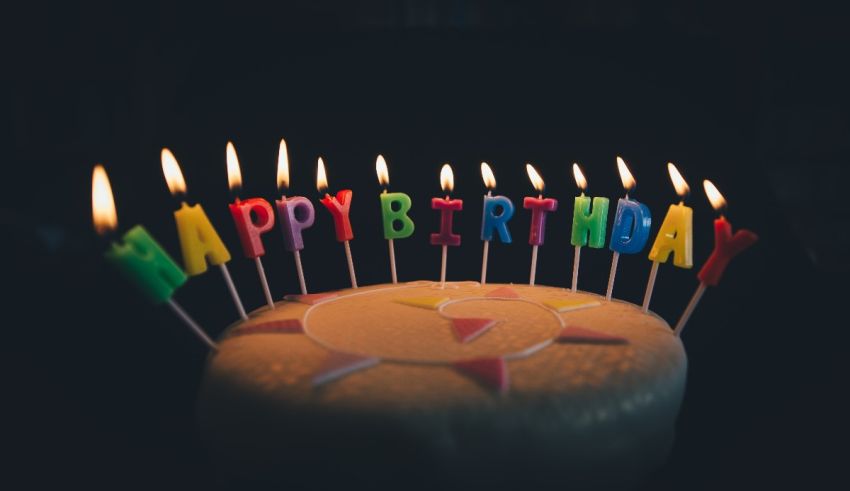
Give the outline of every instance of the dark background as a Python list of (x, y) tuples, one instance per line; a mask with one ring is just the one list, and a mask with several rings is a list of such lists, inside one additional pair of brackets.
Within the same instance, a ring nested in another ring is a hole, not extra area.
[[(534, 162), (561, 208), (549, 218), (546, 244), (541, 250), (538, 283), (567, 286), (572, 264), (569, 230), (574, 189), (569, 164), (580, 161), (590, 182), (590, 195), (621, 196), (614, 158), (623, 155), (638, 181), (634, 195), (653, 210), (653, 234), (675, 196), (664, 165), (673, 160), (691, 184), (697, 268), (711, 251), (713, 213), (701, 190), (701, 179), (711, 178), (728, 198), (731, 223), (757, 231), (762, 241), (732, 264), (721, 285), (706, 294), (683, 337), (689, 357), (688, 387), (672, 457), (645, 485), (646, 489), (667, 489), (830, 484), (840, 477), (844, 428), (838, 417), (846, 380), (846, 278), (850, 208), (845, 199), (850, 136), (847, 15), (817, 4), (742, 5), (738, 2), (529, 1), (284, 1), (275, 6), (45, 3), (5, 11), (2, 117), (4, 196), (0, 213), (4, 267), (3, 405), (6, 479), (22, 477), (29, 483), (86, 483), (92, 487), (221, 485), (197, 441), (193, 405), (207, 352), (166, 308), (151, 306), (105, 264), (90, 225), (90, 168), (102, 162), (110, 173), (122, 229), (141, 222), (178, 258), (171, 199), (160, 174), (159, 149), (170, 146), (183, 167), (192, 199), (202, 203), (234, 256), (230, 268), (247, 308), (263, 304), (253, 265), (242, 256), (226, 207), (225, 142), (234, 140), (242, 163), (246, 194), (273, 199), (278, 138), (289, 142), (293, 192), (314, 198), (315, 159), (324, 155), (332, 189), (353, 188), (354, 256), (361, 285), (389, 281), (385, 243), (381, 238), (374, 159), (379, 152), (388, 158), (393, 189), (412, 195), (416, 235), (396, 243), (400, 280), (437, 278), (440, 249), (428, 245), (427, 234), (438, 227), (428, 199), (439, 194), (438, 168), (451, 161), (465, 210), (455, 219), (464, 245), (449, 252), (449, 280), (477, 279), (480, 269), (481, 160), (491, 163), (501, 192), (517, 203), (532, 192), (523, 163)], [(318, 206), (316, 225), (305, 233), (304, 266), (311, 291), (347, 287), (343, 248), (333, 240), (330, 216)], [(184, 285), (175, 297), (214, 335), (237, 317), (217, 270)], [(491, 246), (490, 281), (527, 282), (529, 214), (519, 208), (511, 224), (515, 244)], [(652, 308), (673, 324), (696, 286), (695, 273), (666, 265), (660, 273)], [(276, 230), (266, 236), (266, 269), (276, 297), (297, 290), (292, 262)], [(639, 303), (650, 265), (643, 253), (621, 259), (615, 296)], [(605, 289), (611, 252), (584, 249), (579, 287), (599, 293)]]

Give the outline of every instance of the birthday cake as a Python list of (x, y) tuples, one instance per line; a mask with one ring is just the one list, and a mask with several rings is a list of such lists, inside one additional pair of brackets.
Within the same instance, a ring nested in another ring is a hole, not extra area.
[(302, 488), (359, 483), (405, 489), (413, 487), (518, 486), (621, 485), (638, 479), (664, 462), (672, 443), (674, 424), (683, 397), (687, 363), (682, 344), (664, 320), (629, 303), (555, 287), (462, 282), (445, 284), (422, 281), (347, 289), (331, 293), (289, 296), (272, 310), (266, 306), (228, 328), (209, 359), (199, 397), (198, 410), (202, 436), (223, 475), (244, 482), (287, 484)]

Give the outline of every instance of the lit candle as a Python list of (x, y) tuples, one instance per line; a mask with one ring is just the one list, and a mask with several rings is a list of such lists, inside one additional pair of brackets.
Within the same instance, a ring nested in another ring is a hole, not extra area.
[(190, 206), (182, 199), (186, 193), (186, 186), (184, 178), (176, 159), (169, 149), (163, 148), (161, 154), (162, 167), (165, 179), (171, 194), (181, 200), (181, 207), (174, 214), (181, 246), (184, 264), (184, 269), (189, 276), (194, 276), (204, 273), (207, 269), (207, 262), (219, 266), (238, 312), (242, 319), (248, 319), (226, 264), (231, 258), (230, 253), (213, 227), (200, 204)]
[(642, 306), (643, 313), (648, 311), (657, 275), (659, 263), (666, 263), (671, 253), (674, 255), (674, 265), (681, 268), (690, 269), (693, 265), (692, 252), (693, 246), (692, 209), (684, 205), (684, 201), (690, 190), (688, 185), (673, 163), (668, 163), (668, 172), (677, 194), (680, 199), (679, 203), (671, 205), (661, 225), (655, 241), (650, 249), (649, 258), (653, 262), (648, 281)]
[(613, 252), (612, 261), (606, 295), (606, 300), (611, 300), (620, 253), (633, 254), (642, 250), (648, 240), (651, 223), (651, 214), (647, 206), (629, 197), (629, 193), (636, 187), (636, 182), (623, 159), (618, 156), (617, 161), (618, 169), (625, 192), (625, 197), (619, 200), (614, 220), (609, 247)]
[(492, 192), (496, 186), (495, 176), (487, 163), (482, 161), (481, 166), (482, 179), (488, 191), (483, 200), (483, 212), (481, 234), (481, 238), (484, 243), (483, 247), (481, 281), (482, 286), (486, 284), (488, 262), (489, 244), (493, 238), (494, 232), (498, 232), (499, 237), (503, 243), (509, 244), (512, 240), (507, 224), (515, 212), (515, 208), (510, 199), (502, 195), (492, 196)]
[(431, 201), (431, 205), (432, 209), (440, 211), (440, 232), (430, 234), (430, 243), (433, 245), (442, 245), (442, 255), (440, 279), (441, 288), (445, 288), (447, 264), (447, 246), (459, 246), (461, 242), (461, 236), (452, 232), (454, 211), (462, 211), (462, 200), (450, 198), (450, 194), (453, 190), (454, 184), (453, 173), (450, 165), (447, 163), (441, 167), (440, 178), (441, 188), (445, 194), (445, 198), (434, 197)]
[(717, 286), (726, 267), (733, 258), (751, 246), (758, 240), (758, 235), (746, 229), (738, 230), (733, 236), (731, 223), (726, 220), (723, 214), (726, 204), (726, 200), (713, 184), (705, 179), (703, 183), (705, 192), (714, 209), (719, 213), (719, 217), (714, 221), (715, 243), (714, 250), (697, 275), (700, 283), (694, 294), (674, 329), (675, 335), (680, 336), (686, 324), (708, 286)]
[(343, 243), (347, 260), (351, 284), (352, 288), (358, 288), (354, 266), (350, 246), (350, 241), (354, 237), (349, 217), (349, 211), (353, 193), (351, 190), (345, 189), (341, 190), (334, 196), (329, 195), (326, 191), (328, 187), (327, 177), (323, 159), (319, 156), (317, 167), (317, 189), (320, 193), (324, 193), (324, 197), (320, 201), (331, 214), (335, 225), (335, 233), (337, 241)]
[[(115, 267), (151, 301), (156, 304), (166, 303), (211, 350), (216, 350), (217, 346), (204, 331), (173, 299), (174, 292), (188, 280), (186, 274), (142, 226), (136, 225), (124, 234), (120, 243), (112, 242), (104, 255), (107, 261)], [(92, 207), (94, 227), (99, 236), (106, 237), (113, 235), (118, 227), (117, 215), (110, 183), (104, 167), (98, 164), (93, 170), (92, 183)]]
[(315, 218), (315, 210), (313, 204), (306, 198), (301, 196), (289, 197), (285, 195), (290, 183), (288, 154), (285, 140), (281, 139), (279, 147), (277, 174), (277, 186), (282, 198), (275, 202), (278, 213), (286, 250), (293, 253), (295, 265), (301, 291), (303, 295), (308, 294), (300, 256), (300, 251), (304, 249), (303, 230), (312, 226)]
[(388, 243), (390, 267), (392, 282), (397, 284), (397, 276), (394, 245), (394, 239), (407, 238), (413, 234), (415, 227), (413, 222), (407, 214), (412, 206), (411, 198), (406, 194), (398, 192), (389, 193), (387, 189), (389, 185), (389, 176), (386, 161), (382, 155), (378, 155), (376, 161), (376, 171), (379, 183), (383, 188), (380, 198), (384, 236)]
[(577, 185), (581, 192), (580, 196), (575, 198), (571, 238), (571, 243), (574, 247), (574, 253), (573, 272), (571, 286), (573, 292), (577, 292), (577, 285), (581, 248), (586, 245), (592, 248), (600, 248), (604, 247), (606, 232), (609, 201), (606, 197), (588, 197), (584, 195), (587, 188), (587, 181), (577, 163), (573, 163), (572, 171)]
[(235, 148), (231, 141), (226, 144), (226, 159), (229, 190), (234, 197), (234, 202), (228, 206), (233, 218), (243, 249), (246, 258), (254, 260), (265, 297), (268, 305), (271, 309), (275, 307), (262, 263), (261, 258), (265, 253), (261, 235), (272, 229), (274, 225), (274, 216), (272, 206), (264, 199), (260, 198), (240, 199), (242, 184), (241, 170)]
[(545, 188), (545, 184), (542, 178), (536, 170), (531, 164), (526, 164), (527, 173), (534, 188), (539, 193), (537, 198), (531, 197), (525, 197), (523, 201), (523, 207), (532, 211), (531, 223), (529, 237), (529, 244), (532, 245), (532, 250), (529, 283), (532, 287), (535, 283), (537, 261), (538, 247), (544, 243), (545, 235), (545, 228), (546, 216), (548, 212), (554, 212), (557, 208), (557, 200), (550, 198), (543, 198), (543, 192)]

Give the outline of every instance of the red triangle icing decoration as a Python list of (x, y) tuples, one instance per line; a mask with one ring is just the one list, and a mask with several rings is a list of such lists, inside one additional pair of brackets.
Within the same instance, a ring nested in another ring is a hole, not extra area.
[(575, 326), (566, 326), (559, 334), (556, 339), (559, 342), (591, 344), (628, 344), (628, 339), (618, 336), (614, 336), (597, 331)]
[(454, 362), (455, 368), (474, 379), (488, 388), (494, 389), (501, 393), (507, 392), (509, 385), (509, 379), (507, 366), (503, 358), (479, 358)]
[(456, 336), (461, 343), (466, 343), (476, 338), (488, 330), (496, 324), (496, 320), (483, 318), (453, 318), (451, 320), (453, 329)]
[(230, 333), (230, 337), (252, 334), (279, 333), (277, 334), (303, 333), (303, 328), (300, 319), (280, 319), (242, 327), (235, 329)]
[(284, 297), (285, 300), (298, 302), (310, 305), (313, 305), (329, 299), (333, 298), (338, 295), (334, 293), (317, 293), (315, 294), (291, 294)]
[(521, 298), (512, 288), (506, 287), (501, 287), (487, 293), (485, 296), (487, 297), (506, 298)]
[(320, 385), (343, 377), (354, 372), (374, 366), (380, 362), (378, 358), (338, 352), (331, 352), (324, 362), (322, 366), (316, 371), (312, 380), (313, 385)]

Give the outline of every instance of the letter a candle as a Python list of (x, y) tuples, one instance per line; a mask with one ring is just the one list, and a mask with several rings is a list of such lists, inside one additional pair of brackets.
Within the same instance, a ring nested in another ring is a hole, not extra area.
[[(415, 227), (413, 222), (407, 214), (412, 206), (411, 198), (406, 194), (398, 192), (389, 193), (387, 189), (389, 185), (389, 175), (386, 161), (382, 155), (378, 155), (376, 159), (376, 172), (379, 183), (383, 188), (380, 199), (384, 236), (388, 242), (390, 267), (392, 282), (397, 284), (397, 276), (394, 243), (394, 239), (401, 238), (407, 238), (413, 234)], [(396, 224), (400, 224), (400, 228), (396, 229)]]
[(162, 170), (169, 189), (172, 195), (181, 200), (181, 207), (174, 214), (180, 240), (184, 263), (184, 269), (189, 276), (195, 276), (206, 272), (208, 263), (219, 266), (234, 303), (241, 318), (247, 320), (247, 316), (226, 264), (231, 258), (230, 253), (213, 227), (200, 204), (190, 206), (182, 199), (186, 193), (186, 184), (178, 163), (172, 152), (168, 148), (163, 148), (161, 154)]
[(619, 257), (621, 253), (633, 254), (642, 250), (648, 240), (651, 223), (651, 215), (648, 207), (634, 199), (629, 199), (629, 193), (636, 186), (636, 182), (624, 160), (618, 156), (617, 161), (618, 170), (625, 192), (625, 198), (619, 199), (611, 235), (609, 247), (613, 252), (608, 284), (606, 294), (606, 300), (611, 300)]
[(353, 194), (351, 190), (347, 189), (340, 190), (335, 197), (329, 195), (326, 191), (328, 187), (327, 177), (323, 159), (319, 156), (317, 166), (317, 189), (320, 193), (324, 193), (324, 197), (320, 201), (331, 214), (335, 225), (335, 233), (337, 241), (343, 243), (347, 260), (351, 284), (352, 288), (358, 288), (349, 241), (354, 237), (349, 217), (350, 206)]
[(543, 198), (543, 192), (545, 188), (545, 184), (542, 178), (536, 170), (531, 164), (526, 164), (527, 173), (534, 188), (539, 193), (537, 198), (531, 197), (525, 197), (523, 201), (523, 208), (532, 210), (531, 224), (529, 235), (529, 244), (532, 245), (532, 251), (529, 280), (529, 285), (534, 285), (536, 274), (538, 247), (544, 243), (545, 233), (546, 214), (557, 209), (557, 200), (550, 198)]
[(680, 336), (685, 326), (708, 286), (717, 286), (725, 269), (733, 258), (757, 242), (759, 236), (748, 230), (744, 229), (737, 231), (733, 236), (731, 223), (726, 220), (723, 214), (726, 204), (726, 200), (710, 180), (704, 180), (703, 183), (705, 192), (714, 209), (719, 213), (719, 217), (714, 221), (715, 246), (713, 251), (697, 275), (700, 283), (674, 329), (675, 335)]
[(315, 210), (312, 203), (306, 197), (298, 196), (287, 198), (285, 194), (289, 187), (289, 165), (287, 147), (284, 139), (281, 139), (279, 147), (277, 174), (277, 184), (278, 190), (281, 194), (281, 199), (275, 201), (286, 250), (292, 252), (302, 295), (307, 295), (307, 289), (300, 256), (300, 252), (304, 247), (302, 232), (313, 225), (315, 217)]
[(658, 232), (656, 239), (650, 250), (649, 259), (653, 262), (648, 281), (642, 306), (644, 314), (648, 311), (657, 275), (659, 263), (667, 262), (670, 254), (674, 253), (674, 265), (681, 268), (690, 269), (693, 265), (692, 255), (693, 243), (692, 219), (693, 209), (684, 205), (684, 201), (689, 193), (690, 188), (673, 163), (667, 163), (668, 171), (677, 194), (680, 198), (679, 203), (670, 206)]
[(447, 264), (447, 246), (459, 246), (461, 242), (461, 236), (453, 233), (453, 212), (462, 210), (462, 200), (458, 199), (451, 199), (449, 194), (453, 191), (454, 183), (453, 173), (450, 165), (447, 163), (441, 167), (440, 178), (441, 188), (445, 194), (445, 198), (434, 197), (431, 201), (431, 205), (432, 209), (440, 211), (440, 232), (430, 234), (430, 243), (433, 245), (442, 245), (442, 255), (440, 277), (440, 282), (441, 288), (445, 288)]
[[(187, 281), (187, 276), (183, 271), (142, 226), (136, 225), (126, 232), (122, 238), (122, 243), (112, 242), (104, 255), (107, 261), (113, 265), (151, 301), (156, 304), (166, 303), (202, 342), (215, 351), (217, 346), (204, 331), (182, 308), (173, 298), (174, 292)], [(93, 169), (92, 184), (92, 208), (94, 229), (103, 238), (113, 235), (118, 225), (116, 209), (109, 179), (103, 166), (97, 165)]]
[(602, 197), (586, 198), (587, 181), (577, 163), (573, 163), (573, 174), (577, 185), (581, 192), (580, 196), (575, 198), (571, 238), (571, 242), (575, 249), (574, 254), (573, 270), (571, 288), (573, 292), (577, 292), (577, 286), (581, 248), (585, 245), (598, 249), (604, 247), (609, 203), (608, 198)]
[(492, 196), (492, 192), (496, 186), (495, 176), (487, 163), (482, 161), (481, 166), (482, 179), (488, 191), (484, 197), (481, 235), (481, 239), (484, 243), (483, 248), (481, 278), (480, 282), (482, 286), (486, 284), (488, 261), (489, 243), (493, 239), (494, 231), (497, 231), (502, 242), (507, 244), (511, 244), (511, 236), (506, 224), (516, 211), (512, 202), (506, 196)]
[(261, 236), (274, 227), (274, 216), (272, 207), (265, 199), (255, 198), (241, 200), (239, 196), (242, 186), (241, 170), (235, 148), (231, 141), (226, 144), (226, 159), (229, 190), (234, 196), (234, 202), (228, 206), (233, 218), (246, 258), (254, 260), (267, 304), (272, 310), (275, 306), (261, 260), (265, 252)]

